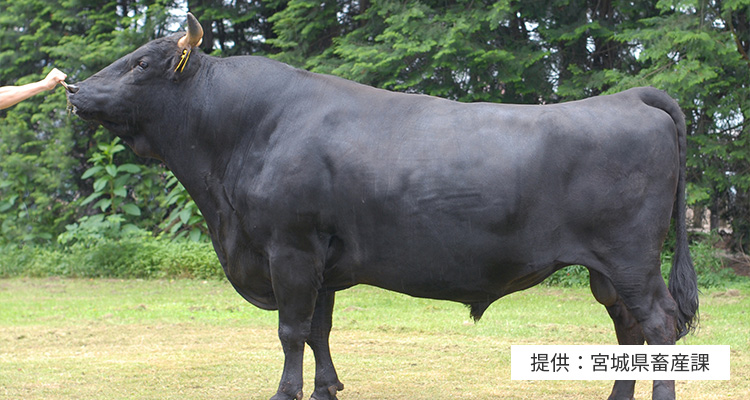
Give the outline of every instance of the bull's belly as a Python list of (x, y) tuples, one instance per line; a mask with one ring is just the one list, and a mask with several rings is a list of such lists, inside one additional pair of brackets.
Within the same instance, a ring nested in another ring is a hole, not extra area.
[(505, 295), (536, 285), (558, 269), (571, 263), (555, 257), (551, 251), (542, 249), (534, 250), (532, 244), (518, 245), (507, 239), (505, 245), (497, 241), (483, 246), (475, 236), (474, 240), (453, 243), (425, 240), (401, 240), (402, 246), (391, 245), (388, 249), (365, 251), (358, 254), (344, 253), (340, 260), (325, 272), (324, 285), (333, 289), (347, 287), (358, 284), (366, 284), (418, 297), (456, 301), (468, 304), (480, 302), (491, 302)]
[(559, 266), (551, 262), (548, 266), (520, 269), (508, 279), (473, 279), (468, 276), (460, 279), (446, 280), (437, 276), (429, 276), (429, 272), (420, 279), (415, 280), (401, 279), (391, 279), (385, 276), (365, 282), (367, 284), (416, 297), (454, 301), (466, 304), (481, 303), (485, 302), (490, 303), (508, 294), (528, 288), (541, 282), (555, 271)]

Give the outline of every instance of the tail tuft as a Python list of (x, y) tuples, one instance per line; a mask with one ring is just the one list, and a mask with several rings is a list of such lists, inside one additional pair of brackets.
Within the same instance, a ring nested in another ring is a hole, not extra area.
[[(678, 305), (676, 327), (678, 340), (696, 329), (699, 320), (698, 315), (699, 301), (698, 297), (697, 278), (691, 258), (688, 250), (687, 239), (684, 244), (678, 243), (676, 248), (671, 271), (669, 277), (669, 290), (671, 295)], [(685, 249), (680, 249), (683, 245)]]

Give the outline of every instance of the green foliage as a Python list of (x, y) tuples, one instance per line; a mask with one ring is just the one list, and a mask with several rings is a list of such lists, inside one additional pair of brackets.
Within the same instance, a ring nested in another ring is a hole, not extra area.
[[(223, 0), (188, 0), (189, 9), (201, 23), (204, 29), (204, 40), (201, 47), (205, 52), (217, 56), (227, 56), (275, 52), (270, 43), (276, 35), (273, 31), (273, 24), (269, 19), (280, 10), (285, 9), (287, 1), (279, 0), (264, 1), (250, 0), (237, 0), (230, 2)], [(174, 12), (180, 14), (182, 10)]]
[[(63, 221), (71, 217), (74, 211), (68, 206), (73, 200), (77, 186), (74, 172), (75, 160), (64, 156), (71, 148), (75, 148), (75, 140), (72, 132), (59, 127), (55, 120), (65, 122), (62, 112), (49, 105), (39, 103), (40, 99), (34, 98), (5, 111), (6, 115), (0, 122), (0, 241), (43, 242), (52, 239), (60, 229)], [(42, 74), (20, 80), (20, 84), (43, 78)], [(58, 92), (48, 96), (59, 100)], [(1, 118), (4, 111), (0, 111)]]
[(564, 268), (556, 272), (542, 282), (547, 286), (574, 287), (589, 286), (589, 273), (587, 268), (579, 265), (572, 265)]
[(120, 138), (114, 138), (110, 143), (97, 145), (99, 151), (93, 154), (89, 161), (93, 166), (84, 172), (81, 179), (94, 178), (93, 188), (94, 192), (83, 200), (80, 204), (86, 205), (98, 199), (94, 206), (104, 213), (115, 215), (120, 212), (134, 216), (140, 216), (141, 212), (139, 207), (132, 202), (128, 202), (128, 188), (138, 180), (136, 174), (141, 173), (141, 167), (130, 163), (116, 165), (114, 159), (116, 154), (124, 150), (124, 146), (120, 144)]
[[(93, 192), (78, 204), (83, 207), (92, 204), (94, 215), (83, 215), (76, 222), (65, 226), (66, 231), (59, 234), (57, 238), (58, 243), (65, 245), (80, 242), (88, 247), (94, 246), (104, 239), (116, 240), (136, 236), (149, 236), (148, 232), (137, 225), (142, 216), (141, 209), (136, 202), (135, 187), (142, 186), (141, 182), (153, 182), (161, 180), (159, 174), (153, 170), (130, 163), (118, 164), (114, 161), (117, 155), (125, 150), (118, 137), (109, 142), (97, 145), (97, 149), (88, 160), (92, 166), (82, 174), (81, 179), (93, 179)], [(152, 189), (150, 183), (147, 189)]]
[[(82, 202), (91, 192), (81, 176), (88, 167), (89, 149), (96, 148), (93, 143), (110, 141), (109, 134), (67, 114), (64, 90), (59, 87), (54, 91), (36, 96), (0, 113), (0, 243), (33, 244), (51, 243), (68, 226), (91, 212)], [(166, 10), (173, 7), (173, 2), (160, 0), (119, 1), (115, 2), (36, 0), (0, 0), (0, 86), (26, 84), (42, 79), (53, 66), (68, 74), (68, 82), (80, 81), (152, 38), (169, 23)], [(138, 223), (142, 228), (156, 225), (166, 210), (145, 210), (143, 203), (136, 202), (109, 205), (110, 212), (136, 213), (138, 207), (142, 215)], [(146, 203), (161, 195), (153, 185), (154, 180), (149, 177), (133, 184), (129, 189), (130, 198)], [(126, 165), (136, 160), (135, 156), (129, 154), (120, 161)], [(154, 170), (154, 166), (147, 166), (141, 177)], [(116, 204), (121, 197), (116, 195), (111, 201)], [(96, 202), (100, 208), (105, 206), (106, 201)], [(106, 191), (113, 195), (115, 188), (109, 187)]]
[(95, 215), (82, 217), (75, 223), (66, 226), (66, 231), (58, 235), (57, 242), (62, 245), (67, 245), (78, 244), (89, 248), (95, 247), (104, 241), (115, 241), (135, 237), (144, 237), (149, 236), (148, 232), (130, 223), (124, 223), (124, 215), (120, 214), (97, 214)]
[(160, 226), (164, 233), (171, 235), (175, 238), (186, 237), (195, 242), (204, 241), (208, 241), (208, 229), (200, 211), (195, 203), (189, 195), (186, 190), (173, 174), (169, 173), (166, 184), (166, 188), (171, 190), (164, 200), (162, 206), (166, 208), (172, 207), (172, 211)]
[[(156, 241), (148, 237), (147, 239), (130, 239), (114, 241), (107, 241), (97, 246), (93, 251), (77, 254), (86, 268), (70, 271), (77, 276), (82, 276), (130, 278), (162, 278), (171, 277), (207, 279), (219, 279), (224, 277), (223, 271), (210, 244), (179, 241)], [(82, 247), (71, 249), (71, 254), (76, 254)]]
[(439, 2), (411, 2), (383, 1), (368, 3), (353, 3), (344, 9), (335, 10), (336, 2), (323, 4), (306, 1), (290, 1), (288, 7), (273, 16), (274, 30), (278, 37), (269, 42), (283, 51), (273, 56), (280, 60), (319, 72), (330, 73), (372, 85), (394, 90), (425, 93), (465, 101), (508, 101), (533, 102), (551, 94), (551, 85), (546, 80), (545, 58), (548, 53), (540, 42), (532, 40), (523, 21), (518, 18), (519, 6), (507, 1), (485, 3), (469, 1)]
[(96, 238), (93, 246), (82, 240), (65, 247), (45, 246), (31, 246), (20, 247), (9, 245), (0, 247), (0, 278), (19, 276), (41, 277), (52, 276), (90, 278), (102, 277), (111, 278), (176, 278), (221, 279), (225, 276), (210, 243), (167, 239), (159, 240), (146, 235), (132, 233), (118, 238)]

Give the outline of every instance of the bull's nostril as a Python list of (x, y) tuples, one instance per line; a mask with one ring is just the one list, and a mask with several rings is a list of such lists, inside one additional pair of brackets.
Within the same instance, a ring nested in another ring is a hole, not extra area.
[(71, 85), (65, 85), (66, 90), (71, 93), (77, 93), (79, 89), (78, 86), (70, 84)]

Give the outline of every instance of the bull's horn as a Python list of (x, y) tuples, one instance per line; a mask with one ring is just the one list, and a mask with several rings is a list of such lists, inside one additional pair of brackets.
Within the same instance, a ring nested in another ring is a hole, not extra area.
[(187, 15), (188, 29), (186, 35), (179, 39), (178, 46), (182, 49), (186, 49), (198, 46), (202, 43), (203, 29), (201, 25), (192, 13), (188, 12)]

